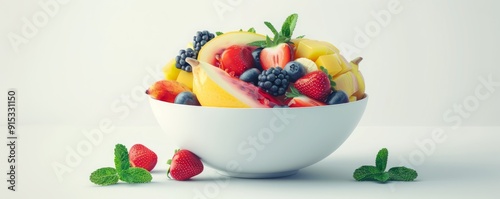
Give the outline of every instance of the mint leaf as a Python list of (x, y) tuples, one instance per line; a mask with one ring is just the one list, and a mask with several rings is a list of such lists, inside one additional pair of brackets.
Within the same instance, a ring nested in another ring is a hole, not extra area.
[(126, 147), (124, 145), (120, 144), (116, 144), (115, 146), (114, 153), (115, 157), (114, 158), (115, 167), (117, 172), (120, 173), (120, 172), (129, 168), (130, 168), (130, 164), (128, 151)]
[(417, 178), (418, 175), (416, 171), (412, 169), (404, 167), (394, 167), (390, 169), (389, 168), (388, 174), (390, 175), (390, 179), (396, 181), (412, 181)]
[(366, 181), (370, 180), (382, 182), (386, 182), (391, 180), (396, 181), (412, 181), (417, 178), (418, 174), (415, 170), (404, 167), (394, 167), (390, 169), (386, 173), (385, 170), (387, 165), (388, 155), (388, 151), (386, 148), (382, 148), (378, 153), (376, 159), (376, 166), (368, 165), (362, 166), (354, 171), (353, 176), (357, 181)]
[(102, 168), (98, 169), (91, 173), (90, 177), (89, 177), (91, 182), (95, 184), (104, 186), (109, 185), (115, 184), (118, 182), (119, 178), (118, 174), (115, 168), (109, 167), (104, 167), (106, 168)]
[(217, 33), (216, 31), (216, 36), (219, 36), (223, 34), (223, 32), (218, 31)]
[(256, 33), (256, 31), (253, 27), (249, 29), (248, 28), (247, 32)]
[(260, 41), (255, 41), (247, 44), (247, 45), (261, 47), (265, 47), (266, 45), (266, 41), (262, 41), (264, 40)]
[(284, 25), (283, 23), (282, 32), (284, 33), (283, 29), (286, 23), (287, 27), (286, 26), (288, 34), (288, 35), (283, 34), (289, 38), (291, 38), (293, 34), (294, 30), (295, 29), (298, 18), (298, 14), (295, 13), (286, 18)]
[(266, 22), (263, 23), (271, 30), (274, 35), (275, 35), (279, 34), (277, 30), (275, 28), (271, 23), (266, 21)]
[(266, 36), (266, 46), (269, 47), (273, 46), (273, 43), (269, 36)]
[(281, 33), (284, 37), (290, 38), (291, 36), (290, 27), (290, 23), (288, 22), (286, 20), (282, 26)]
[(380, 171), (377, 167), (369, 165), (364, 165), (355, 170), (353, 174), (354, 179), (358, 181), (366, 181), (375, 180), (374, 176), (383, 172), (384, 171)]
[(376, 157), (376, 166), (379, 170), (384, 171), (385, 171), (387, 163), (388, 157), (388, 150), (386, 148), (382, 148), (378, 153)]
[(386, 182), (390, 179), (390, 175), (386, 172), (384, 172), (382, 173), (375, 174), (374, 173), (373, 178), (376, 180), (380, 182)]
[(152, 175), (146, 170), (142, 168), (138, 167), (132, 167), (119, 173), (120, 177), (121, 180), (128, 183), (146, 183), (151, 182), (152, 178)]
[(296, 39), (300, 39), (305, 37), (305, 35), (301, 35), (297, 37), (296, 38)]

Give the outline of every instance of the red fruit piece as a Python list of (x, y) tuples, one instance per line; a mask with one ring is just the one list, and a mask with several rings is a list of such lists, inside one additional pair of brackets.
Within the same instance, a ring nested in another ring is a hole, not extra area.
[(293, 51), (291, 47), (291, 46), (286, 43), (281, 43), (277, 45), (277, 46), (264, 48), (261, 52), (260, 55), (260, 62), (262, 66), (263, 70), (267, 70), (270, 68), (280, 66), (278, 67), (284, 68), (287, 63), (293, 60)]
[(168, 176), (176, 180), (182, 181), (187, 180), (199, 174), (203, 171), (203, 165), (199, 157), (187, 150), (183, 149), (181, 150), (176, 150), (174, 155), (172, 159), (167, 161), (169, 165), (170, 163), (170, 167), (167, 172)]
[(321, 106), (326, 105), (325, 103), (315, 100), (306, 96), (302, 95), (303, 96), (298, 96), (293, 98), (288, 102), (288, 106), (291, 107), (306, 107), (317, 106)]
[(190, 91), (190, 89), (185, 85), (181, 83), (174, 80), (162, 80), (155, 82), (146, 92), (146, 94), (150, 95), (152, 98), (163, 101), (173, 103), (175, 99), (176, 96), (180, 93), (186, 91)]
[(238, 77), (245, 71), (253, 67), (254, 63), (252, 55), (252, 48), (248, 46), (236, 45), (232, 45), (223, 51), (219, 60), (220, 65), (218, 66), (223, 70), (234, 76)]
[(316, 100), (323, 101), (325, 101), (326, 97), (330, 94), (331, 90), (331, 85), (330, 81), (329, 76), (322, 71), (317, 70), (319, 71), (314, 71), (305, 75), (297, 80), (294, 84), (294, 87), (301, 93)]
[(132, 167), (138, 167), (143, 168), (149, 171), (153, 170), (157, 163), (157, 155), (151, 150), (145, 146), (141, 144), (134, 144), (130, 149), (129, 153), (129, 157), (130, 163)]
[(258, 99), (260, 102), (260, 103), (269, 107), (272, 108), (275, 106), (282, 106), (283, 104), (282, 102), (265, 91), (263, 89), (259, 88), (258, 91), (258, 93), (262, 95), (262, 97)]

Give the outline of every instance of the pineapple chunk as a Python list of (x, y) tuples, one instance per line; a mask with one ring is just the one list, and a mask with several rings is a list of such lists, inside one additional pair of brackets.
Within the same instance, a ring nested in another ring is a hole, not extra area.
[(345, 73), (333, 78), (333, 79), (336, 84), (335, 89), (337, 90), (341, 90), (345, 92), (347, 96), (351, 96), (359, 90), (358, 82), (353, 72), (349, 71)]
[(323, 55), (334, 54), (339, 52), (338, 49), (333, 46), (333, 45), (326, 42), (314, 40), (306, 39), (303, 39), (299, 40), (298, 45), (296, 48), (295, 57), (298, 58), (303, 57), (316, 61), (319, 56)]

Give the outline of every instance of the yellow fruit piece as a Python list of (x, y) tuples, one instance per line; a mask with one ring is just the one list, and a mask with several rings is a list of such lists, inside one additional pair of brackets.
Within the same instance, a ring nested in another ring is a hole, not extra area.
[(293, 44), (295, 48), (297, 48), (301, 41), (306, 40), (305, 38), (298, 38), (296, 39), (292, 39), (291, 41)]
[(362, 99), (364, 97), (365, 93), (365, 83), (364, 78), (362, 74), (359, 70), (359, 66), (356, 64), (352, 62), (350, 62), (350, 64), (352, 67), (352, 71), (356, 78), (357, 80), (359, 90), (352, 95), (356, 96), (358, 99)]
[(350, 62), (347, 61), (342, 55), (338, 54), (334, 55), (337, 56), (337, 57), (340, 62), (342, 69), (339, 74), (342, 74), (352, 70), (352, 66), (351, 66)]
[(164, 74), (166, 80), (176, 80), (181, 70), (175, 67), (176, 63), (175, 59), (173, 59), (167, 63), (163, 68), (162, 70)]
[(350, 96), (349, 98), (349, 102), (352, 102), (357, 101), (357, 97), (355, 96)]
[(183, 70), (181, 70), (176, 80), (176, 81), (181, 83), (185, 85), (191, 89), (192, 91), (193, 87), (193, 73), (191, 72), (187, 72)]
[(306, 39), (301, 39), (297, 46), (296, 47), (295, 57), (299, 58), (303, 57), (316, 61), (317, 58), (322, 55), (334, 54), (339, 53), (339, 50), (331, 44), (326, 42), (314, 40)]
[(328, 55), (323, 55), (319, 57), (318, 58), (315, 63), (316, 63), (317, 66), (320, 67), (322, 66), (328, 70), (328, 72), (332, 77), (337, 75), (337, 74), (343, 70), (343, 67), (342, 67), (339, 59), (337, 54), (330, 54)]
[(294, 61), (301, 63), (304, 67), (306, 69), (306, 73), (309, 73), (320, 69), (318, 67), (316, 64), (316, 63), (311, 60), (307, 58), (299, 58)]
[(350, 71), (345, 73), (333, 78), (333, 79), (336, 84), (335, 89), (337, 90), (341, 90), (345, 92), (347, 96), (351, 96), (356, 92), (359, 90), (358, 83), (356, 77), (353, 72)]
[[(235, 82), (231, 82), (232, 78), (224, 71), (219, 68), (204, 62), (200, 61), (198, 65), (193, 65), (193, 90), (199, 101), (202, 106), (221, 107), (240, 108), (265, 107), (257, 101), (243, 96), (236, 93), (231, 94), (231, 91), (235, 92), (234, 86), (238, 87), (238, 85), (230, 85)], [(241, 81), (237, 80), (237, 82), (242, 83)], [(246, 96), (246, 93), (242, 94)]]

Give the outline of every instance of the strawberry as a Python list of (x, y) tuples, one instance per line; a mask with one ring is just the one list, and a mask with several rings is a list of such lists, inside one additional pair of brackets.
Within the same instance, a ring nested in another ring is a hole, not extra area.
[(287, 106), (288, 105), (290, 107), (302, 107), (321, 106), (326, 105), (326, 104), (320, 101), (313, 99), (301, 94), (295, 87), (291, 86), (290, 88), (290, 92), (287, 92), (286, 95), (287, 98), (291, 98), (288, 102)]
[(156, 166), (157, 160), (157, 156), (153, 151), (141, 144), (134, 144), (130, 149), (129, 153), (129, 157), (130, 163), (132, 167), (138, 167), (143, 168), (149, 171), (154, 170), (152, 169)]
[(199, 174), (203, 171), (203, 165), (199, 157), (187, 150), (181, 149), (183, 150), (176, 150), (174, 155), (172, 159), (168, 160), (168, 164), (170, 164), (170, 167), (167, 172), (167, 176), (171, 177), (176, 180), (182, 181), (187, 180)]
[(254, 63), (252, 53), (253, 47), (238, 45), (232, 45), (223, 51), (219, 60), (220, 65), (218, 66), (223, 70), (234, 76), (238, 77), (245, 71), (253, 67)]
[(317, 106), (321, 106), (326, 105), (325, 103), (315, 100), (306, 96), (302, 95), (303, 96), (298, 96), (291, 99), (288, 104), (289, 107), (304, 107)]
[(293, 60), (293, 51), (290, 45), (286, 43), (281, 43), (277, 45), (272, 47), (267, 47), (263, 49), (260, 53), (260, 63), (263, 69), (263, 70), (267, 70), (270, 68), (275, 67), (279, 67), (284, 68), (287, 63)]
[(323, 71), (318, 70), (307, 74), (300, 78), (294, 83), (294, 87), (301, 93), (316, 100), (325, 101), (326, 97), (330, 94), (332, 89), (331, 85), (332, 85), (330, 77)]

